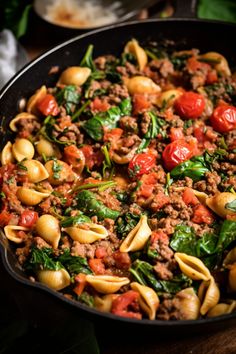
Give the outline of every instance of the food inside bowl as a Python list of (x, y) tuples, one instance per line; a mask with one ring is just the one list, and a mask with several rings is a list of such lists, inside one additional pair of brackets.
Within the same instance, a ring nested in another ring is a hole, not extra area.
[(90, 28), (107, 25), (117, 21), (119, 18), (121, 4), (118, 0), (106, 7), (104, 7), (99, 0), (84, 1), (78, 0), (52, 0), (46, 7), (46, 12), (44, 18), (48, 21), (58, 25), (73, 28)]
[(55, 85), (51, 87), (42, 86), (28, 98), (25, 109), (10, 120), (10, 128), (15, 135), (14, 141), (8, 141), (1, 152), (1, 205), (0, 224), (14, 250), (19, 263), (30, 280), (40, 282), (71, 299), (101, 311), (132, 319), (189, 320), (217, 316), (235, 311), (236, 273), (236, 165), (236, 83), (226, 58), (220, 53), (213, 52), (201, 53), (196, 48), (177, 52), (158, 45), (141, 46), (135, 38), (126, 44), (120, 56), (106, 55), (93, 59), (93, 45), (89, 46), (81, 61), (59, 72)]

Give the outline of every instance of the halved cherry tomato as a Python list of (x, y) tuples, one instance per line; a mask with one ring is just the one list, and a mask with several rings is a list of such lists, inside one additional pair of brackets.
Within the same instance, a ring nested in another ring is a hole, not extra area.
[(234, 129), (236, 129), (236, 107), (228, 105), (220, 105), (214, 109), (212, 116), (210, 118), (211, 124), (214, 129), (218, 132), (222, 133), (226, 133)]
[(141, 154), (136, 154), (133, 158), (129, 163), (128, 169), (128, 173), (130, 177), (131, 178), (135, 178), (139, 177), (144, 174), (148, 172), (155, 166), (156, 160), (155, 156), (153, 154), (147, 153), (139, 153)]
[(33, 227), (38, 219), (38, 213), (34, 211), (30, 210), (24, 210), (20, 217), (18, 224), (20, 226), (26, 227), (30, 228)]
[(5, 210), (3, 210), (0, 214), (0, 226), (3, 227), (7, 225), (8, 225), (8, 224), (10, 220), (12, 215)]
[(142, 317), (141, 313), (132, 311), (128, 309), (129, 305), (131, 307), (137, 307), (138, 309), (138, 303), (139, 293), (135, 291), (131, 290), (128, 291), (120, 295), (115, 299), (113, 300), (112, 305), (111, 312), (119, 316), (133, 318), (141, 319)]
[(193, 156), (193, 146), (188, 143), (183, 139), (179, 139), (174, 141), (166, 146), (162, 154), (162, 156), (166, 169), (170, 171), (171, 170), (179, 164), (189, 159)]
[(205, 223), (209, 225), (213, 223), (214, 219), (214, 217), (210, 210), (206, 209), (208, 208), (201, 204), (199, 204), (194, 207), (194, 211), (193, 218), (191, 219), (193, 222), (198, 224)]
[(170, 139), (172, 142), (176, 140), (178, 140), (184, 138), (183, 128), (177, 128), (171, 127), (170, 130)]
[(50, 94), (46, 94), (38, 103), (37, 101), (37, 107), (42, 114), (46, 116), (49, 115), (55, 116), (58, 115), (59, 111), (60, 111), (56, 100), (54, 96)]
[(177, 113), (178, 114), (183, 118), (188, 119), (194, 119), (199, 117), (203, 113), (205, 106), (205, 102), (204, 97), (200, 94), (193, 92), (189, 91), (184, 93), (175, 101), (174, 106)]

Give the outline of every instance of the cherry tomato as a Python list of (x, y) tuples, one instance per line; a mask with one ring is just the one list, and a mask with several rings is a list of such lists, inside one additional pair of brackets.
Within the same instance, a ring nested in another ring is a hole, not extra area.
[(24, 210), (20, 217), (18, 224), (19, 226), (26, 227), (30, 228), (34, 226), (34, 225), (38, 219), (38, 213), (34, 211), (28, 210)]
[(213, 128), (218, 132), (222, 133), (226, 133), (236, 128), (236, 107), (228, 105), (220, 105), (214, 109), (213, 113), (210, 119)]
[(131, 178), (135, 178), (139, 177), (144, 174), (150, 171), (155, 165), (156, 159), (154, 155), (149, 153), (139, 153), (141, 154), (136, 154), (133, 158), (129, 163), (128, 169), (128, 173)]
[(203, 96), (197, 93), (193, 92), (189, 91), (191, 92), (186, 92), (178, 98), (175, 102), (174, 106), (177, 113), (178, 114), (183, 118), (188, 119), (194, 119), (199, 117), (203, 113), (205, 106), (205, 101)]
[(42, 114), (46, 116), (50, 115), (54, 116), (58, 115), (59, 111), (60, 111), (58, 105), (54, 96), (50, 94), (46, 94), (37, 104), (37, 107)]
[(193, 147), (184, 140), (183, 139), (179, 139), (174, 141), (166, 146), (162, 154), (162, 156), (166, 169), (170, 171), (171, 170), (179, 164), (189, 159), (193, 156)]

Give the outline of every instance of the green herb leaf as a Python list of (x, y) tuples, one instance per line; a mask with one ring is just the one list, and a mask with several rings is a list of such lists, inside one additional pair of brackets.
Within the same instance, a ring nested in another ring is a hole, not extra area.
[(103, 138), (104, 132), (104, 128), (111, 129), (112, 129), (116, 127), (119, 120), (123, 115), (127, 115), (131, 110), (131, 100), (132, 99), (128, 98), (124, 100), (123, 100), (118, 107), (114, 107), (110, 108), (107, 112), (102, 112), (96, 115), (88, 120), (84, 123), (82, 124), (82, 128), (86, 131), (89, 136), (96, 141), (101, 141)]
[(87, 49), (85, 54), (80, 63), (81, 68), (82, 67), (87, 67), (89, 68), (93, 71), (97, 70), (96, 69), (95, 64), (94, 64), (92, 56), (93, 56), (93, 52), (94, 46), (91, 44), (90, 44)]
[(72, 256), (69, 249), (65, 249), (64, 253), (62, 254), (58, 257), (58, 261), (66, 268), (71, 275), (74, 275), (80, 273), (88, 274), (92, 274), (92, 272), (87, 262), (87, 259), (79, 256)]
[(74, 216), (64, 217), (62, 221), (60, 223), (61, 227), (68, 227), (77, 225), (83, 223), (87, 223), (91, 222), (90, 218), (89, 217), (82, 214), (81, 214)]
[(116, 231), (120, 236), (124, 237), (136, 226), (140, 219), (140, 215), (130, 213), (130, 212), (124, 214), (118, 218), (115, 225), (116, 229)]
[(84, 213), (89, 215), (90, 216), (96, 215), (100, 221), (106, 218), (115, 219), (119, 216), (120, 213), (105, 206), (101, 201), (97, 200), (95, 194), (87, 190), (82, 190), (84, 191), (79, 192), (76, 197), (77, 203), (78, 208)]
[(62, 268), (63, 268), (62, 264), (56, 260), (54, 258), (53, 254), (53, 250), (50, 248), (42, 248), (40, 249), (34, 246), (31, 249), (30, 254), (28, 258), (24, 264), (24, 268), (28, 271), (38, 272), (36, 271), (39, 270), (43, 270), (41, 269), (48, 270), (58, 270)]
[(60, 106), (64, 106), (66, 110), (66, 113), (70, 115), (72, 113), (72, 109), (74, 109), (77, 104), (78, 106), (78, 104), (80, 100), (80, 95), (78, 91), (76, 86), (72, 85), (68, 85), (62, 89), (57, 93), (56, 98), (57, 101)]

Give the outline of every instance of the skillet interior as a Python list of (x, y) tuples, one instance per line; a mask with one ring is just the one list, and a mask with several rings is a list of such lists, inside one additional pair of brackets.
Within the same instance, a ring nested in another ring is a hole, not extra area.
[[(228, 24), (210, 21), (167, 19), (169, 20), (149, 20), (141, 22), (134, 22), (113, 26), (71, 39), (46, 53), (22, 69), (3, 89), (0, 94), (1, 141), (0, 145), (1, 149), (10, 137), (8, 126), (9, 122), (17, 112), (19, 100), (24, 97), (28, 97), (43, 84), (50, 86), (56, 82), (57, 75), (47, 75), (52, 66), (59, 65), (60, 70), (72, 65), (78, 65), (88, 45), (94, 43), (94, 57), (104, 54), (119, 54), (122, 50), (125, 43), (133, 37), (137, 38), (141, 44), (151, 41), (162, 41), (166, 39), (175, 41), (175, 49), (184, 49), (199, 48), (201, 52), (216, 51), (226, 56), (231, 66), (236, 64), (236, 57), (232, 43), (232, 37), (236, 37), (236, 26)], [(41, 284), (30, 282), (17, 265), (13, 251), (8, 244), (1, 233), (0, 240), (2, 259), (5, 268), (16, 281), (21, 284), (24, 292), (38, 298), (38, 304), (49, 301), (59, 308), (66, 306), (66, 311), (70, 309), (75, 310), (75, 308), (90, 318), (112, 320), (116, 319), (116, 323), (127, 324), (133, 323), (139, 326), (145, 325), (149, 329), (157, 326), (162, 330), (174, 331), (183, 330), (187, 331), (202, 330), (204, 326), (214, 329), (224, 324), (225, 319), (228, 323), (232, 323), (236, 317), (236, 313), (229, 315), (205, 320), (185, 321), (154, 321), (144, 320), (140, 321), (115, 317), (111, 314), (103, 314), (87, 307), (77, 302), (72, 302), (59, 293), (53, 291)], [(30, 307), (29, 295), (26, 304)], [(53, 295), (55, 301), (51, 301), (50, 295)], [(60, 299), (59, 305), (56, 299)]]

